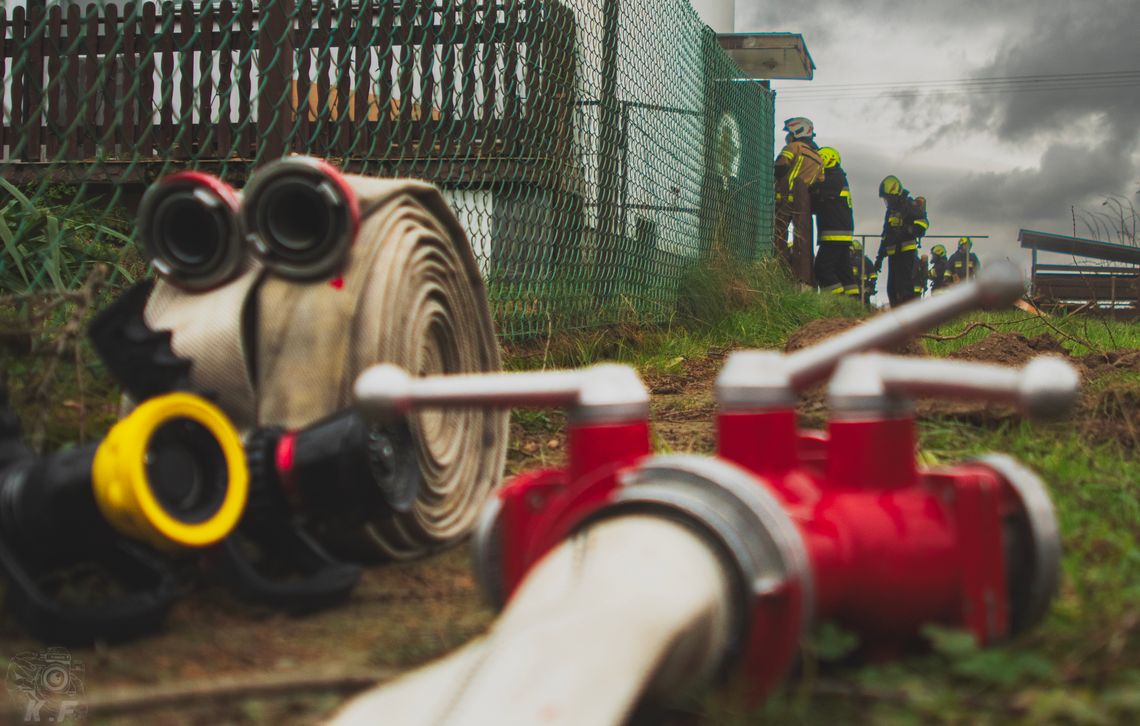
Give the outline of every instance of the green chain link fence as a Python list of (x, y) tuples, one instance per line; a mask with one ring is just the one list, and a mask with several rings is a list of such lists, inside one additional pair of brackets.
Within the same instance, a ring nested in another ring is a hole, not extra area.
[(217, 174), (239, 187), (257, 165), (293, 151), (326, 157), (352, 172), (422, 178), (440, 185), (467, 230), (488, 285), (501, 336), (512, 338), (633, 319), (648, 322), (668, 320), (685, 276), (715, 253), (751, 260), (771, 244), (772, 95), (768, 89), (738, 79), (740, 72), (685, 0), (359, 0), (352, 2), (81, 2), (0, 2), (0, 86), (4, 91), (0, 134), (0, 277), (8, 294), (80, 288), (95, 261), (111, 262), (119, 279), (139, 274), (143, 266), (123, 253), (132, 234), (131, 211), (145, 185), (176, 169), (197, 168)]

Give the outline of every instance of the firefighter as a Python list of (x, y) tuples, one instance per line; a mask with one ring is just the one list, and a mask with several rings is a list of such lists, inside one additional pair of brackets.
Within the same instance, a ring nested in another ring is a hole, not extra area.
[(973, 279), (981, 269), (980, 259), (972, 252), (972, 238), (965, 236), (959, 239), (957, 252), (949, 258), (949, 269), (953, 283)]
[(925, 234), (929, 225), (923, 204), (912, 198), (896, 176), (890, 175), (881, 180), (879, 195), (884, 201), (886, 206), (884, 226), (875, 268), (880, 271), (884, 257), (889, 258), (888, 298), (892, 307), (902, 304), (918, 296), (913, 278), (915, 274), (917, 253), (921, 236)]
[(936, 244), (931, 249), (931, 263), (929, 273), (929, 277), (932, 291), (937, 291), (950, 285), (952, 281), (946, 247), (941, 244)]
[(860, 290), (850, 264), (854, 225), (852, 199), (845, 172), (842, 167), (839, 152), (831, 147), (823, 147), (818, 151), (824, 170), (823, 178), (811, 188), (812, 209), (815, 216), (818, 233), (818, 247), (814, 265), (815, 281), (822, 292), (857, 297)]
[[(787, 119), (784, 125), (786, 145), (777, 158), (774, 165), (776, 211), (775, 216), (775, 237), (777, 250), (788, 264), (794, 278), (804, 285), (812, 285), (812, 259), (813, 241), (810, 187), (822, 177), (822, 164), (814, 138), (814, 127), (809, 119), (801, 117)], [(790, 245), (785, 244), (789, 224), (794, 224), (794, 237)]]
[(850, 259), (854, 278), (861, 283), (863, 305), (870, 307), (872, 298), (877, 292), (878, 271), (870, 258), (865, 255), (861, 241), (853, 240), (851, 247), (851, 254)]

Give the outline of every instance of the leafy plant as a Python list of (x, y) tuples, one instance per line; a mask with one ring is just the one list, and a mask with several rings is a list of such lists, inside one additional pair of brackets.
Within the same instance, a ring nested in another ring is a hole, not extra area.
[(134, 246), (127, 232), (128, 224), (112, 210), (96, 209), (98, 203), (84, 200), (77, 195), (68, 203), (51, 204), (44, 201), (47, 195), (31, 198), (9, 181), (0, 178), (0, 189), (7, 197), (0, 206), (0, 241), (2, 248), (0, 259), (0, 283), (6, 291), (25, 295), (38, 292), (73, 290), (83, 284), (94, 264), (101, 262), (110, 265), (115, 274), (130, 282), (141, 270), (141, 262), (133, 252)]

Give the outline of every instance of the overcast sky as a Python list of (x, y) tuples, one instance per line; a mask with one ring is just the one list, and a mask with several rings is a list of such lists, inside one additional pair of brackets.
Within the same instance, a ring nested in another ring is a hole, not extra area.
[[(993, 239), (975, 244), (982, 259), (1010, 256), (1025, 261), (1015, 241), (1019, 227), (1072, 234), (1071, 204), (1078, 209), (1077, 234), (1090, 237), (1094, 212), (1118, 216), (1115, 207), (1101, 205), (1112, 193), (1140, 206), (1140, 72), (1140, 0), (955, 0), (880, 0), (779, 3), (737, 0), (736, 30), (801, 32), (817, 66), (814, 81), (775, 81), (777, 128), (786, 117), (804, 115), (815, 121), (818, 143), (839, 149), (855, 198), (857, 232), (877, 233), (882, 228), (883, 206), (877, 195), (878, 182), (888, 173), (898, 175), (912, 194), (927, 196), (933, 234), (990, 234)], [(1028, 92), (1024, 80), (1007, 84), (1019, 90), (990, 93), (935, 92), (931, 81), (1123, 72), (1135, 73), (1112, 80), (1040, 79), (1034, 84), (1061, 90)], [(850, 84), (898, 84), (910, 81), (927, 84), (919, 93), (877, 89), (854, 90)], [(869, 244), (873, 257), (878, 241)]]

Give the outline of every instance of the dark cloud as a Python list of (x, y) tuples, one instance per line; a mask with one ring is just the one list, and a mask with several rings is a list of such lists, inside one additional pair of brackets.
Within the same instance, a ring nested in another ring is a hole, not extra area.
[(1133, 171), (1129, 161), (1121, 162), (1115, 145), (1107, 141), (1095, 146), (1084, 144), (1054, 144), (1044, 153), (1039, 167), (1000, 173), (973, 174), (957, 182), (944, 192), (943, 205), (956, 214), (972, 214), (986, 220), (1042, 220), (1068, 216), (1070, 205), (1097, 204), (1106, 197), (1128, 187), (1133, 180)]
[[(1140, 87), (1088, 82), (1060, 90), (1030, 92), (1024, 84), (1014, 92), (975, 94), (895, 91), (865, 104), (861, 116), (874, 117), (876, 129), (899, 128), (924, 141), (911, 149), (882, 145), (884, 158), (897, 158), (896, 172), (923, 183), (944, 219), (973, 226), (992, 225), (995, 230), (1031, 226), (1060, 230), (1071, 229), (1070, 205), (1096, 207), (1112, 193), (1140, 204)], [(1001, 78), (1082, 74), (1140, 70), (1136, 31), (1140, 21), (1140, 3), (1136, 0), (1004, 0), (913, 1), (867, 0), (856, 5), (846, 0), (826, 0), (799, 6), (737, 0), (737, 28), (743, 31), (790, 30), (803, 33), (823, 73), (842, 72), (844, 61), (861, 48), (881, 49), (904, 38), (930, 37), (926, 58), (905, 58), (875, 77), (847, 78), (852, 82), (890, 82), (960, 78)], [(1026, 150), (1039, 150), (1039, 163), (999, 172), (945, 169), (942, 177), (907, 165), (906, 155), (920, 147), (949, 148), (959, 144), (973, 151), (1006, 146), (1023, 156)], [(906, 65), (908, 60), (920, 61), (915, 68), (940, 67), (937, 77), (922, 79)], [(971, 65), (954, 65), (959, 58), (974, 58)]]
[[(1137, 45), (1137, 28), (1140, 24), (1140, 5), (1134, 0), (1100, 0), (1060, 5), (1046, 12), (1026, 15), (1024, 25), (1011, 29), (1010, 39), (996, 51), (993, 61), (976, 70), (974, 77), (1048, 76), (1140, 70), (1140, 50)], [(1014, 141), (1033, 136), (1070, 131), (1080, 124), (1100, 120), (1099, 135), (1136, 144), (1140, 112), (1140, 87), (1112, 85), (1090, 80), (1081, 87), (1055, 92), (1019, 92), (971, 99), (971, 114), (976, 121), (985, 121), (1000, 139)]]
[[(1048, 11), (1050, 6), (1060, 4), (1046, 0), (1005, 0), (1001, 3), (990, 0), (958, 0), (954, 2), (939, 0), (864, 0), (856, 4), (848, 0), (823, 0), (799, 4), (760, 2), (756, 0), (736, 0), (736, 26), (739, 31), (769, 31), (784, 30), (809, 34), (818, 42), (836, 39), (857, 45), (863, 41), (850, 33), (853, 24), (868, 23), (889, 31), (904, 27), (930, 36), (932, 42), (937, 43), (939, 32), (948, 27), (968, 27), (983, 22), (990, 23), (1020, 16)], [(1098, 0), (1083, 0), (1090, 5)]]
[[(1070, 205), (1097, 204), (1113, 193), (1132, 193), (1140, 176), (1134, 154), (1140, 146), (1140, 89), (1136, 85), (1109, 87), (1091, 81), (1082, 87), (1054, 92), (1024, 92), (985, 97), (972, 97), (965, 123), (945, 127), (940, 131), (987, 128), (1000, 142), (1014, 144), (1046, 144), (1038, 168), (969, 175), (949, 188), (947, 201), (957, 213), (974, 213), (985, 219), (1045, 220), (1067, 216)], [(1066, 5), (1032, 16), (995, 55), (993, 61), (976, 70), (975, 77), (1044, 76), (1140, 69), (1135, 35), (1140, 9), (1135, 0), (1102, 0), (1098, 2)]]

